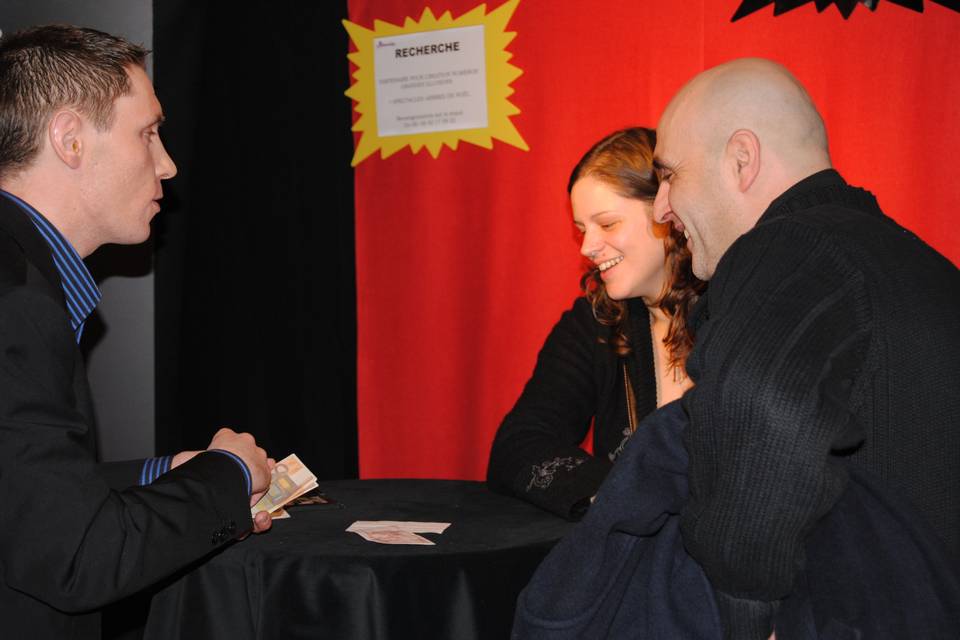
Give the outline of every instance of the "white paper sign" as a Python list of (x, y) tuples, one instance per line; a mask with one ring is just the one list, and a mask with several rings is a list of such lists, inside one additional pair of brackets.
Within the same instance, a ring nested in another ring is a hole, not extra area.
[(382, 137), (464, 129), (486, 128), (488, 124), (484, 38), (484, 26), (472, 26), (385, 37), (374, 39), (375, 83), (378, 135)]

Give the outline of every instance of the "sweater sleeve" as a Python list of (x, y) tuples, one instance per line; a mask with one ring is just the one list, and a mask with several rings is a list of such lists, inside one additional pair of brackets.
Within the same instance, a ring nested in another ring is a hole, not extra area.
[(785, 220), (759, 227), (733, 245), (720, 263), (709, 294), (709, 318), (698, 330), (698, 341), (687, 367), (696, 385), (683, 399), (692, 424), (683, 437), (690, 456), (690, 500), (681, 517), (682, 534), (689, 553), (701, 564), (715, 589), (727, 638), (767, 639), (778, 601), (791, 592), (797, 574), (804, 566), (803, 540), (816, 521), (830, 509), (845, 488), (847, 475), (832, 452), (857, 445), (863, 435), (852, 415), (864, 379), (870, 339), (870, 309), (861, 275), (849, 265), (848, 259), (815, 230)]
[(565, 312), (550, 333), (538, 356), (536, 367), (517, 402), (501, 424), (492, 446), (487, 474), (488, 483), (492, 490), (517, 496), (565, 518), (575, 519), (581, 516), (611, 467), (609, 460), (591, 456), (579, 447), (588, 430), (597, 406), (598, 391), (594, 371), (594, 348), (597, 342), (597, 324), (587, 300), (580, 297), (571, 309)]

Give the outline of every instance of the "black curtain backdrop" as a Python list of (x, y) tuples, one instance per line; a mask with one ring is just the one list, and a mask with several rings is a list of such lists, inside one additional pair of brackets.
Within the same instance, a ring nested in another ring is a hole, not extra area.
[(164, 453), (204, 448), (220, 425), (251, 432), (276, 459), (295, 452), (322, 479), (357, 477), (356, 390), (356, 312), (351, 114), (350, 101), (342, 95), (349, 85), (347, 36), (340, 21), (347, 17), (346, 0), (251, 2), (166, 0), (154, 2), (154, 72), (156, 89), (168, 119), (161, 132), (180, 174), (165, 186), (164, 212), (156, 220), (157, 394), (157, 450)]

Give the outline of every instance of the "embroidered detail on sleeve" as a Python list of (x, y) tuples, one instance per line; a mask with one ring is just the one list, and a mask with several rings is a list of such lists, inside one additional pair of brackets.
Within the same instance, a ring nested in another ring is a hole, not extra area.
[(616, 459), (622, 452), (626, 444), (630, 438), (632, 434), (632, 430), (628, 427), (623, 428), (622, 435), (624, 436), (619, 445), (612, 452), (608, 453), (608, 457), (611, 462), (614, 462)]
[(587, 458), (577, 458), (572, 456), (564, 457), (557, 457), (552, 460), (548, 460), (539, 465), (533, 465), (530, 481), (525, 491), (529, 491), (534, 487), (541, 489), (546, 489), (553, 481), (558, 471), (571, 471), (583, 463)]

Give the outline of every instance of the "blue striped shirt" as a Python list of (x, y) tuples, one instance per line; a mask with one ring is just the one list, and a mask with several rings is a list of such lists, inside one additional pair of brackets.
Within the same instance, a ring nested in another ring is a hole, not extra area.
[[(82, 335), (84, 324), (101, 299), (102, 295), (88, 269), (75, 249), (47, 219), (29, 204), (10, 193), (0, 190), (0, 194), (15, 202), (27, 214), (50, 249), (54, 264), (59, 274), (71, 323), (78, 345)], [(140, 473), (139, 481), (141, 486), (150, 484), (170, 469), (174, 456), (161, 456), (146, 459)], [(246, 489), (249, 496), (252, 489), (252, 479), (249, 469), (242, 459), (230, 452), (219, 450), (212, 450), (234, 460), (243, 472)]]
[(74, 248), (46, 218), (26, 202), (7, 192), (0, 190), (0, 193), (16, 203), (25, 211), (49, 247), (54, 264), (59, 274), (72, 327), (79, 344), (81, 338), (85, 321), (100, 302), (102, 295), (88, 269)]
[[(85, 322), (103, 296), (82, 259), (73, 247), (47, 219), (29, 204), (10, 193), (0, 190), (0, 194), (15, 202), (27, 214), (50, 249), (54, 265), (58, 272), (64, 294), (71, 325), (75, 333), (77, 343), (80, 342)], [(148, 458), (145, 462), (140, 475), (140, 484), (145, 486), (170, 469), (173, 456), (163, 456), (156, 458)], [(250, 473), (244, 468), (245, 475)]]

